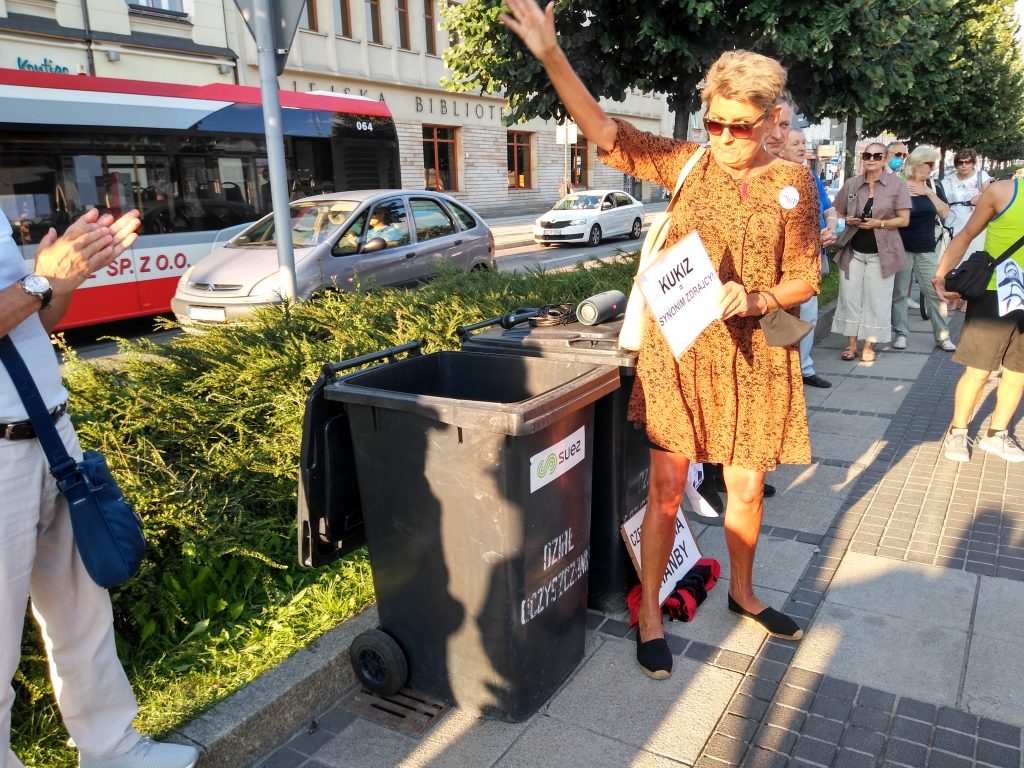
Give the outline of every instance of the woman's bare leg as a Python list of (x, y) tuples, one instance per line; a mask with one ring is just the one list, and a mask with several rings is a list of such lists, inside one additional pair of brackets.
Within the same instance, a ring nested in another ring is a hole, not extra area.
[(658, 598), (662, 582), (675, 536), (675, 518), (684, 493), (689, 465), (689, 458), (652, 448), (648, 503), (641, 534), (641, 574), (642, 596), (638, 614), (640, 639), (644, 642), (664, 636), (661, 608)]
[(734, 600), (751, 613), (758, 614), (767, 607), (753, 592), (752, 571), (763, 514), (763, 487), (766, 472), (726, 465), (723, 469), (727, 492), (727, 505), (724, 522), (725, 536), (730, 558), (730, 593)]

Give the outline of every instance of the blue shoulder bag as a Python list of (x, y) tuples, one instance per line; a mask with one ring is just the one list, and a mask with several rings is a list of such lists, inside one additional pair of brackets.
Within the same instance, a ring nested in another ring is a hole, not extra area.
[(108, 588), (119, 585), (134, 576), (145, 556), (146, 548), (141, 519), (121, 492), (103, 456), (95, 450), (85, 451), (81, 462), (74, 461), (68, 453), (33, 380), (14, 344), (7, 335), (0, 338), (0, 357), (19, 393), (50, 466), (50, 470), (68, 504), (75, 542), (88, 574), (101, 587)]

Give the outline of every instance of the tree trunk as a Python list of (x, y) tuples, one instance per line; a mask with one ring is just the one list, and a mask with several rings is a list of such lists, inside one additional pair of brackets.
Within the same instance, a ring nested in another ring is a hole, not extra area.
[(852, 178), (855, 174), (855, 168), (857, 141), (856, 116), (852, 113), (847, 115), (845, 143), (846, 147), (845, 158), (845, 176), (847, 179)]
[(679, 109), (674, 113), (675, 117), (674, 123), (673, 138), (686, 141), (688, 137), (688, 120), (689, 116), (686, 109)]

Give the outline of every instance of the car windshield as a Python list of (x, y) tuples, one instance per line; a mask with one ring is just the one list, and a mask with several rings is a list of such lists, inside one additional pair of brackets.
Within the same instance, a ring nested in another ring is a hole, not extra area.
[(577, 194), (567, 196), (557, 203), (553, 210), (570, 210), (593, 209), (599, 208), (601, 200), (601, 196), (597, 195)]
[[(293, 247), (301, 248), (314, 246), (328, 239), (341, 228), (358, 205), (357, 201), (343, 200), (297, 202), (290, 205), (291, 231)], [(276, 247), (274, 216), (270, 215), (230, 240), (227, 247)]]

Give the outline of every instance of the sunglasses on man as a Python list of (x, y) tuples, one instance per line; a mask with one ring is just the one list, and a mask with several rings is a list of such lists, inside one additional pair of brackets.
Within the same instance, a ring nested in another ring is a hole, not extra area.
[(905, 152), (894, 152), (893, 155), (896, 158), (906, 158), (909, 154)]
[(728, 128), (733, 139), (745, 140), (751, 138), (755, 127), (766, 118), (773, 108), (769, 106), (757, 119), (750, 123), (742, 122), (731, 123), (723, 121), (708, 119), (706, 116), (703, 121), (705, 129), (709, 135), (716, 136), (722, 135), (725, 129)]
[(969, 165), (974, 164), (974, 160), (970, 158), (961, 158), (954, 161), (955, 165), (959, 166), (962, 165)]
[(865, 161), (879, 161), (883, 160), (885, 156), (883, 152), (877, 152), (873, 153), (869, 152), (865, 152), (861, 154), (861, 159)]

